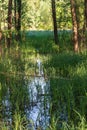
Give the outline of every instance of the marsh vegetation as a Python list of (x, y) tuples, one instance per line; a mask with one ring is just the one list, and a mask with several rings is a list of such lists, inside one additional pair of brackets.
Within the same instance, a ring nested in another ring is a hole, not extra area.
[(85, 0), (0, 0), (0, 130), (87, 130), (87, 1)]
[[(63, 31), (60, 36), (60, 41), (62, 44), (61, 48), (55, 45), (53, 38), (52, 33), (48, 34), (48, 36), (43, 34), (43, 36), (37, 35), (37, 37), (33, 31), (33, 37), (32, 35), (28, 37), (26, 36), (25, 40), (22, 41), (22, 45), (20, 42), (19, 44), (14, 42), (10, 50), (10, 54), (3, 44), (3, 53), (0, 59), (0, 128), (3, 130), (8, 130), (12, 129), (17, 130), (37, 129), (53, 130), (62, 130), (66, 129), (66, 130), (70, 129), (77, 130), (81, 129), (86, 130), (86, 122), (87, 110), (86, 112), (87, 104), (86, 100), (87, 98), (87, 55), (86, 51), (78, 54), (73, 53), (72, 43), (68, 41), (71, 41), (70, 33), (66, 33), (67, 37), (64, 37), (64, 44), (62, 39)], [(65, 47), (68, 43), (68, 48)], [(65, 36), (65, 31), (64, 34)]]

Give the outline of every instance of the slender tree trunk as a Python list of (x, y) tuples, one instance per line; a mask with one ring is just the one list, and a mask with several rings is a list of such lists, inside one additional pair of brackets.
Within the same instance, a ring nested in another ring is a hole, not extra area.
[(87, 29), (87, 0), (84, 0), (84, 26), (83, 27), (84, 39), (85, 46), (87, 47), (87, 31), (86, 33)]
[(18, 0), (18, 25), (17, 30), (20, 31), (21, 29), (21, 0)]
[(74, 0), (70, 0), (71, 4), (71, 12), (72, 16), (73, 30), (73, 35), (74, 47), (74, 51), (77, 52), (79, 51), (79, 47), (78, 34), (78, 28), (77, 19), (76, 12), (75, 1)]
[(87, 0), (84, 0), (84, 6), (85, 10), (84, 8), (85, 12), (84, 10), (85, 18), (85, 27), (87, 31)]
[[(1, 18), (0, 20), (0, 32), (1, 30)], [(0, 12), (1, 12), (1, 11), (0, 10)]]
[(18, 12), (18, 13), (17, 26), (16, 27), (18, 35), (17, 34), (17, 39), (20, 40), (21, 38), (20, 32), (21, 30), (21, 0), (17, 0)]
[(82, 21), (81, 15), (84, 15), (84, 13), (83, 9), (84, 11), (83, 7), (81, 12), (80, 8), (81, 10), (81, 4), (83, 4), (81, 1), (75, 0), (75, 4), (77, 5), (76, 8), (76, 14), (77, 20), (78, 34), (78, 39), (79, 47), (79, 51), (82, 51), (84, 44), (84, 34), (83, 29), (84, 23)]
[(54, 33), (55, 44), (58, 44), (58, 40), (57, 27), (56, 14), (56, 13), (55, 0), (52, 0), (51, 5), (52, 3), (52, 13), (53, 21)]
[[(2, 47), (1, 43), (2, 39), (2, 35), (1, 22), (1, 18), (0, 21), (0, 58), (2, 54)], [(0, 9), (0, 11), (1, 11), (1, 10)]]
[(2, 36), (2, 31), (0, 29), (0, 42), (1, 44)]
[(8, 3), (8, 33), (9, 35), (7, 41), (8, 39), (7, 43), (7, 47), (10, 48), (11, 42), (12, 33), (11, 35), (12, 22), (12, 0), (9, 0)]
[[(1, 25), (2, 21), (2, 15), (0, 18), (0, 43), (2, 39), (2, 23)], [(2, 14), (2, 8), (1, 10), (2, 6), (0, 6), (0, 14)]]
[(2, 35), (1, 24), (1, 20), (0, 23), (0, 44), (2, 39)]
[(16, 29), (17, 24), (16, 26), (17, 23), (17, 18), (16, 14), (17, 8), (17, 0), (14, 0), (14, 18), (15, 26), (15, 31)]
[(14, 0), (14, 20), (15, 32), (15, 38), (16, 42), (18, 39), (17, 36), (18, 38), (17, 29), (17, 25), (18, 21), (17, 23), (18, 19), (17, 6), (17, 0)]

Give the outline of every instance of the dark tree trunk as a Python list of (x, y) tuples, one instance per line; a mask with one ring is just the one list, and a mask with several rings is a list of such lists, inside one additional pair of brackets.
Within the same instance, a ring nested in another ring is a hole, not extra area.
[(0, 32), (1, 30), (1, 18), (0, 20)]
[(73, 35), (74, 47), (74, 51), (77, 52), (79, 51), (79, 47), (78, 34), (78, 26), (76, 12), (75, 1), (74, 0), (70, 0), (71, 4), (71, 12), (72, 16), (73, 30)]
[(2, 55), (2, 47), (1, 43), (2, 39), (2, 31), (0, 29), (0, 58)]
[(0, 29), (0, 42), (1, 44), (2, 36), (2, 31)]
[(85, 10), (84, 8), (85, 12), (84, 10), (85, 18), (85, 27), (87, 31), (87, 0), (84, 0), (84, 4)]
[(15, 30), (16, 30), (17, 22), (17, 15), (16, 17), (17, 13), (16, 15), (17, 5), (17, 0), (14, 0), (14, 21), (15, 25), (13, 26), (15, 26)]
[(17, 42), (18, 38), (17, 25), (18, 23), (18, 17), (17, 4), (17, 0), (14, 0), (14, 20), (15, 32), (15, 39)]
[(21, 0), (18, 0), (18, 23), (17, 30), (20, 31), (21, 29)]
[(20, 35), (21, 27), (21, 0), (17, 0), (17, 4), (18, 8), (17, 13), (18, 17), (17, 18), (17, 24), (16, 29), (18, 34), (17, 35), (17, 39), (20, 40), (21, 38), (21, 33)]
[(85, 47), (87, 47), (87, 31), (86, 33), (87, 29), (87, 0), (84, 0), (84, 24), (83, 28), (84, 38)]
[(8, 5), (8, 33), (9, 35), (7, 41), (8, 39), (7, 44), (8, 49), (9, 48), (11, 44), (11, 36), (12, 38), (11, 34), (12, 22), (12, 0), (9, 0)]
[(56, 13), (55, 0), (52, 0), (51, 5), (52, 3), (52, 13), (53, 21), (54, 33), (55, 44), (58, 44), (58, 40), (57, 27), (56, 14)]

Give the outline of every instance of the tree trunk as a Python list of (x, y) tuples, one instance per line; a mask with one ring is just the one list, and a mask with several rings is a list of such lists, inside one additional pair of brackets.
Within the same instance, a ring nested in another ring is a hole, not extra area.
[(8, 39), (7, 43), (7, 47), (10, 48), (11, 42), (12, 33), (11, 35), (12, 22), (12, 0), (9, 0), (8, 5), (8, 36), (9, 34), (7, 41)]
[(1, 18), (0, 20), (0, 32), (1, 30)]
[(87, 0), (84, 0), (84, 4), (85, 10), (84, 8), (85, 12), (84, 10), (85, 18), (85, 27), (87, 31)]
[(0, 43), (1, 45), (2, 35), (2, 31), (0, 29)]
[(87, 32), (86, 33), (87, 29), (87, 0), (84, 0), (84, 25), (83, 29), (84, 35), (84, 41), (86, 48), (87, 46), (87, 34), (86, 36)]
[(17, 23), (18, 19), (17, 6), (17, 0), (14, 0), (14, 22), (15, 32), (14, 36), (15, 34), (15, 38), (16, 42), (18, 39), (17, 26), (18, 21)]
[(77, 52), (79, 51), (79, 47), (78, 34), (78, 28), (77, 19), (76, 12), (75, 1), (74, 0), (70, 0), (71, 4), (71, 12), (72, 16), (73, 30), (73, 35), (74, 47), (74, 51)]
[(21, 38), (20, 32), (21, 30), (21, 0), (17, 0), (18, 12), (18, 13), (17, 26), (16, 27), (18, 35), (17, 34), (17, 39), (20, 40)]
[(16, 31), (17, 21), (17, 15), (16, 17), (17, 13), (16, 15), (17, 5), (17, 0), (14, 0), (14, 19), (15, 25), (14, 24), (15, 28)]
[[(78, 34), (78, 39), (79, 47), (79, 51), (83, 51), (82, 50), (84, 43), (84, 38), (83, 25), (84, 23), (82, 21), (81, 15), (85, 15), (84, 14), (83, 7), (81, 12), (81, 7), (83, 3), (81, 1), (75, 0), (76, 8), (76, 16), (77, 20)], [(83, 14), (82, 13), (83, 11)]]
[(56, 13), (55, 0), (52, 0), (51, 5), (52, 3), (52, 15), (53, 21), (54, 33), (55, 44), (58, 44), (58, 40), (57, 27), (56, 14)]
[(0, 11), (1, 15), (0, 20), (0, 42), (1, 44), (2, 36), (2, 23), (1, 25), (2, 21), (2, 12), (3, 14), (2, 10), (2, 6), (0, 6)]

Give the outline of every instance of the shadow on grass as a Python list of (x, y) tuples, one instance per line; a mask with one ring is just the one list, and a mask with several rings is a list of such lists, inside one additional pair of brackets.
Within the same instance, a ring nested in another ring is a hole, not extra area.
[(23, 48), (28, 49), (33, 48), (31, 49), (37, 51), (41, 54), (43, 54), (56, 53), (73, 50), (72, 43), (72, 33), (71, 33), (67, 31), (60, 31), (58, 32), (58, 36), (59, 44), (57, 45), (55, 45), (53, 33), (53, 31), (29, 31), (25, 32), (25, 41), (21, 44), (26, 47)]

